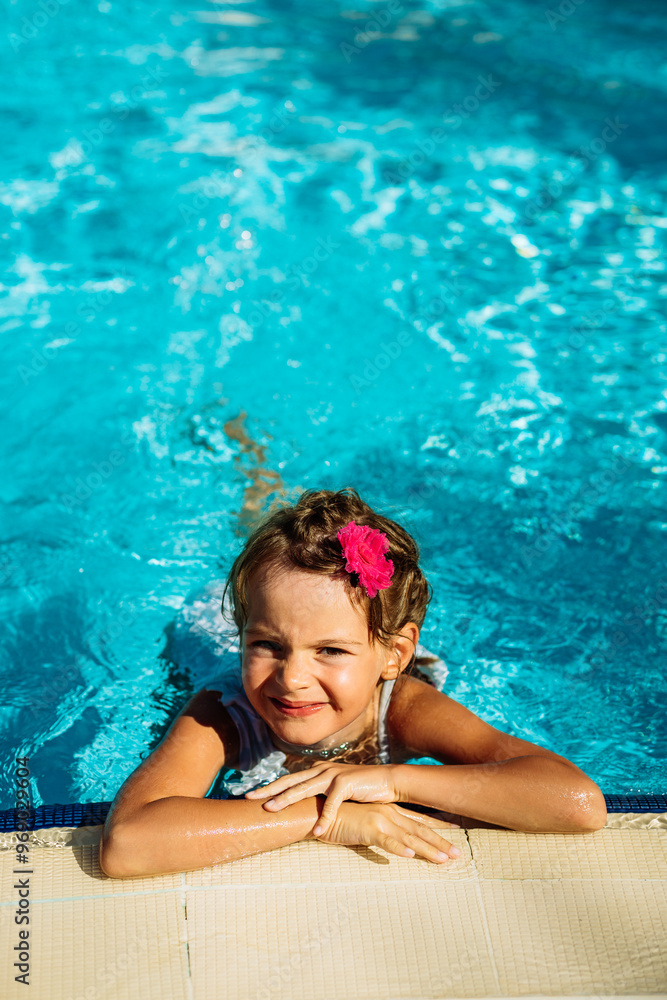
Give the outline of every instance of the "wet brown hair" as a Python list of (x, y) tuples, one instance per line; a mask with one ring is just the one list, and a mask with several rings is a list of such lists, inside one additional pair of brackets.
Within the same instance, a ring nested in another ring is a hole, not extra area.
[[(412, 620), (421, 629), (433, 591), (419, 566), (419, 548), (410, 533), (394, 520), (376, 513), (351, 486), (337, 491), (311, 489), (304, 491), (295, 503), (278, 503), (264, 517), (249, 536), (243, 549), (232, 565), (225, 586), (222, 601), (223, 610), (228, 589), (230, 593), (230, 611), (241, 638), (248, 618), (248, 587), (253, 575), (265, 564), (282, 563), (342, 579), (352, 603), (365, 612), (371, 640), (391, 649), (393, 636)], [(389, 546), (386, 556), (394, 565), (391, 585), (370, 599), (365, 588), (359, 585), (358, 574), (345, 572), (345, 558), (336, 533), (351, 520), (381, 531), (387, 535)], [(414, 664), (414, 653), (407, 670)]]

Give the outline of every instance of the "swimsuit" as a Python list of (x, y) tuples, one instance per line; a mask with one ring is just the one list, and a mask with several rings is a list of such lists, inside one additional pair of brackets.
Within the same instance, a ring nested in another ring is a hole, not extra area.
[[(221, 778), (221, 786), (230, 797), (239, 797), (255, 787), (262, 786), (284, 775), (313, 766), (322, 760), (316, 756), (303, 756), (296, 753), (286, 753), (276, 747), (272, 740), (272, 733), (265, 721), (259, 716), (243, 691), (228, 701), (220, 699), (237, 727), (240, 741), (240, 749), (237, 767), (228, 769)], [(375, 764), (385, 764), (403, 762), (409, 757), (409, 750), (390, 743), (386, 723), (386, 717), (395, 679), (383, 681), (377, 713), (377, 728), (355, 741), (352, 747), (332, 757), (335, 762)]]

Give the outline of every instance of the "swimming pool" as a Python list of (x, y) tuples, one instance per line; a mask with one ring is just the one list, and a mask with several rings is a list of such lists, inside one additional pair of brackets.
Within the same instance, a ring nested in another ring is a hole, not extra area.
[(664, 7), (587, 3), (550, 19), (530, 3), (333, 3), (320, 10), (304, 2), (151, 6), (54, 0), (53, 5), (12, 8), (7, 47), (1, 175), (5, 426), (0, 569), (2, 616), (1, 809), (13, 806), (14, 758), (29, 755), (34, 804), (109, 800), (193, 691), (216, 672), (209, 646), (185, 648), (175, 640), (196, 599), (222, 581), (256, 511), (273, 491), (351, 485), (416, 532), (435, 595), (421, 639), (449, 665), (448, 693), (498, 727), (548, 746), (582, 766), (608, 792), (664, 792), (667, 613), (667, 375), (664, 242), (667, 224), (664, 132)]

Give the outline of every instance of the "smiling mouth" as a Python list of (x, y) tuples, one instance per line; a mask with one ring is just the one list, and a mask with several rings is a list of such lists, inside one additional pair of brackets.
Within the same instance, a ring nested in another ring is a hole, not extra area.
[(324, 701), (288, 701), (284, 698), (274, 698), (271, 700), (279, 702), (281, 705), (285, 705), (289, 708), (305, 708), (309, 705), (323, 705)]
[(308, 715), (312, 712), (314, 712), (328, 704), (326, 701), (285, 701), (281, 698), (270, 698), (271, 702), (278, 710), (286, 715)]

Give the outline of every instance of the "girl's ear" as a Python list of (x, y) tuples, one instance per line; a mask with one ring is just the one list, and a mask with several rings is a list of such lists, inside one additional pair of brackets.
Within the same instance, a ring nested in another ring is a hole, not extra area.
[(401, 672), (400, 661), (397, 657), (395, 650), (394, 652), (390, 654), (381, 674), (381, 678), (384, 680), (389, 680), (396, 679)]
[(394, 646), (388, 656), (382, 675), (383, 679), (395, 679), (406, 669), (414, 654), (419, 636), (419, 629), (415, 623), (410, 622), (399, 633), (394, 636)]

